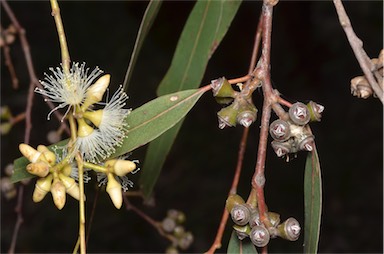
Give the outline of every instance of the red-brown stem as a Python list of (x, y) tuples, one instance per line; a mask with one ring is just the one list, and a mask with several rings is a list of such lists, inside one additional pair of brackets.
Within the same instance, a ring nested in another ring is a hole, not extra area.
[[(234, 176), (231, 188), (229, 192), (229, 195), (236, 194), (237, 192), (237, 188), (240, 177), (243, 162), (245, 150), (246, 147), (249, 130), (249, 128), (244, 128), (244, 129), (241, 141), (239, 147), (238, 158)], [(221, 243), (226, 224), (228, 220), (229, 216), (229, 213), (225, 207), (224, 208), (224, 209), (220, 224), (214, 242), (206, 253), (207, 254), (212, 254), (216, 251), (214, 250), (221, 248)]]
[(265, 1), (263, 5), (262, 15), (263, 17), (262, 46), (262, 60), (261, 65), (263, 84), (262, 86), (264, 98), (261, 121), (261, 125), (256, 165), (254, 174), (252, 178), (252, 186), (256, 193), (258, 207), (260, 215), (260, 219), (264, 224), (268, 223), (266, 214), (267, 208), (265, 201), (264, 193), (265, 177), (264, 173), (265, 167), (267, 145), (269, 124), (271, 113), (271, 105), (274, 101), (275, 98), (272, 89), (270, 77), (270, 56), (271, 42), (272, 20), (273, 6), (266, 1)]
[(10, 122), (13, 125), (25, 119), (26, 117), (26, 113), (24, 112), (22, 113), (21, 113), (14, 117), (11, 117)]
[(172, 242), (176, 242), (176, 238), (169, 234), (168, 234), (162, 229), (161, 224), (160, 222), (154, 220), (139, 209), (130, 202), (126, 196), (127, 195), (123, 195), (124, 202), (125, 204), (126, 210), (131, 210), (133, 211), (143, 219), (146, 221), (155, 228), (156, 228), (160, 235), (161, 235), (167, 239)]
[[(249, 128), (244, 128), (243, 133), (239, 147), (238, 158), (234, 176), (231, 188), (228, 196), (237, 193), (237, 188), (241, 173), (242, 166), (248, 137), (249, 132)], [(247, 78), (245, 80), (239, 81), (235, 79), (229, 80), (230, 84), (247, 81), (251, 81), (251, 74), (255, 68), (257, 56), (261, 39), (262, 21), (262, 17), (260, 14), (258, 25), (256, 30), (253, 50), (248, 72), (249, 74), (239, 79)], [(227, 222), (229, 217), (229, 213), (225, 207), (223, 213), (217, 233), (214, 242), (206, 253), (207, 254), (214, 254), (215, 250), (221, 248), (221, 243), (225, 228)], [(248, 82), (244, 85), (248, 85)]]
[[(24, 54), (27, 67), (30, 79), (30, 86), (42, 88), (42, 86), (39, 82), (35, 73), (32, 59), (29, 48), (29, 44), (25, 34), (25, 31), (18, 21), (12, 10), (8, 4), (5, 0), (0, 0), (3, 6), (5, 11), (9, 17), (17, 32), (18, 33)], [(54, 111), (53, 113), (60, 122), (63, 118), (63, 115), (58, 111)], [(49, 107), (51, 109), (55, 108), (54, 104), (49, 100), (45, 100)], [(66, 133), (69, 135), (70, 131), (66, 123), (61, 123), (64, 124)], [(26, 131), (30, 132), (30, 128), (29, 131), (26, 127)], [(26, 121), (30, 121), (27, 118)], [(47, 98), (44, 96), (45, 99)], [(32, 102), (31, 103), (32, 106)]]
[(4, 54), (5, 64), (8, 68), (11, 77), (12, 85), (13, 89), (18, 89), (19, 85), (19, 81), (16, 74), (10, 53), (10, 49), (8, 45), (6, 44), (4, 45), (3, 46)]
[(346, 35), (355, 55), (364, 74), (371, 86), (377, 96), (381, 101), (384, 105), (384, 100), (383, 91), (375, 79), (372, 72), (374, 68), (372, 63), (370, 59), (363, 48), (363, 42), (358, 38), (353, 29), (349, 18), (345, 10), (341, 0), (333, 0), (339, 19), (341, 25)]

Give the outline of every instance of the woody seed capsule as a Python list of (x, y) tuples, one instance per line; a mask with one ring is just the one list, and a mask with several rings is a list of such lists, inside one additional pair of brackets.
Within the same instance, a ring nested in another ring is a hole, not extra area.
[(300, 226), (299, 222), (295, 219), (291, 217), (292, 218), (289, 218), (277, 227), (278, 231), (278, 236), (279, 236), (290, 241), (295, 241), (299, 238), (301, 229)]
[(278, 141), (283, 141), (287, 140), (290, 136), (291, 135), (290, 128), (289, 124), (286, 121), (279, 119), (274, 121), (270, 124), (270, 134), (272, 137), (274, 139)]
[(258, 247), (263, 247), (267, 245), (268, 244), (270, 239), (270, 235), (267, 229), (263, 226), (256, 226), (254, 227), (253, 227), (250, 233), (250, 238), (253, 244)]
[(306, 105), (300, 102), (296, 102), (290, 107), (289, 112), (288, 111), (291, 120), (296, 124), (300, 125), (304, 125), (308, 123), (310, 119), (310, 116), (309, 111)]
[(240, 205), (235, 205), (231, 211), (231, 216), (234, 223), (241, 226), (246, 225), (249, 221), (250, 217), (250, 213), (251, 213), (248, 207), (244, 204)]

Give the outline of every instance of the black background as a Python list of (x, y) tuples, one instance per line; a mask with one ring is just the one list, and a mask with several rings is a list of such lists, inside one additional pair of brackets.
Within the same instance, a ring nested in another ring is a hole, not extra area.
[[(311, 125), (314, 133), (321, 163), (323, 182), (323, 214), (319, 252), (383, 252), (383, 156), (383, 118), (382, 105), (377, 98), (359, 99), (350, 94), (350, 78), (363, 74), (340, 25), (332, 1), (297, 2), (281, 1), (274, 10), (271, 61), (272, 83), (288, 101), (306, 101), (313, 100), (325, 106), (322, 121)], [(213, 242), (233, 175), (242, 127), (218, 130), (216, 112), (220, 109), (208, 92), (197, 104), (186, 119), (155, 188), (156, 207), (144, 207), (139, 200), (133, 202), (154, 218), (161, 221), (170, 207), (183, 210), (187, 215), (186, 228), (194, 233), (195, 241), (189, 252), (205, 252)], [(61, 11), (72, 61), (86, 62), (89, 67), (98, 66), (111, 76), (112, 91), (123, 82), (136, 35), (147, 2), (74, 2), (60, 2)], [(145, 43), (128, 89), (129, 107), (135, 108), (154, 98), (156, 88), (169, 66), (178, 38), (194, 2), (164, 2)], [(62, 212), (55, 208), (49, 194), (41, 203), (34, 204), (31, 199), (34, 184), (33, 180), (25, 189), (23, 207), (24, 222), (20, 231), (16, 252), (71, 252), (77, 239), (78, 211), (76, 202), (69, 197)], [(169, 243), (144, 221), (133, 212), (115, 209), (105, 192), (101, 192), (92, 226), (88, 252), (163, 252)], [(230, 78), (239, 77), (247, 72), (252, 50), (254, 34), (261, 8), (260, 1), (245, 1), (241, 6), (226, 36), (209, 63), (202, 84), (208, 84), (211, 79), (223, 76)], [(266, 201), (270, 210), (280, 213), (283, 220), (293, 215), (303, 226), (303, 174), (306, 153), (299, 153), (297, 158), (288, 163), (276, 157), (269, 146), (266, 165)], [(59, 65), (61, 57), (58, 40), (49, 2), (28, 2), (10, 1), (10, 6), (26, 31), (36, 73), (40, 79), (49, 67)], [(383, 45), (383, 2), (349, 1), (344, 4), (356, 33), (363, 40), (365, 50), (370, 57), (377, 57)], [(8, 105), (15, 115), (25, 109), (29, 80), (20, 41), (16, 41), (11, 47), (11, 54), (20, 82), (20, 90), (14, 91), (11, 87), (10, 77), (2, 55), (1, 80), (1, 105)], [(56, 119), (45, 121), (49, 110), (39, 95), (34, 98), (31, 145), (48, 144), (46, 137), (48, 131), (56, 128), (60, 125)], [(239, 194), (246, 198), (250, 188), (250, 179), (254, 170), (258, 140), (259, 120), (251, 128), (239, 190)], [(1, 137), (1, 168), (20, 156), (17, 145), (23, 141), (25, 125), (21, 123), (13, 128), (10, 134)], [(16, 200), (1, 199), (1, 253), (8, 250), (16, 216), (14, 212)], [(275, 239), (269, 245), (269, 252), (302, 252), (302, 235), (296, 243)], [(87, 184), (87, 219), (91, 212), (96, 183)], [(143, 162), (146, 146), (134, 152), (132, 156)], [(230, 230), (228, 226), (220, 251), (225, 252)], [(1, 25), (6, 28), (10, 21), (1, 9)], [(257, 91), (254, 100), (261, 109), (262, 93)], [(137, 183), (137, 175), (131, 179)]]

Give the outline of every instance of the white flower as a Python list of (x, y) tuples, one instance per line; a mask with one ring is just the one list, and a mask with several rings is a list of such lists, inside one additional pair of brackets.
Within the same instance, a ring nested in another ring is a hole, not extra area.
[(91, 146), (94, 146), (93, 150), (104, 150), (99, 154), (101, 159), (105, 159), (115, 151), (115, 147), (121, 145), (127, 133), (127, 127), (126, 118), (131, 110), (122, 108), (127, 104), (125, 102), (128, 97), (120, 86), (111, 99), (106, 105), (104, 109), (95, 111), (88, 111), (84, 112), (83, 117), (91, 121), (98, 129), (94, 129), (93, 135), (86, 139), (82, 138), (79, 134), (78, 142), (80, 151), (83, 153), (86, 159), (95, 159), (94, 155), (88, 152), (91, 150)]
[(85, 68), (85, 62), (79, 66), (79, 63), (73, 63), (68, 76), (64, 74), (62, 68), (57, 67), (55, 71), (54, 67), (49, 69), (53, 74), (53, 76), (45, 73), (45, 80), (39, 82), (43, 85), (44, 89), (36, 88), (35, 91), (49, 98), (45, 99), (59, 104), (57, 107), (50, 111), (48, 115), (48, 121), (50, 118), (50, 116), (55, 110), (69, 106), (65, 114), (66, 115), (70, 108), (81, 104), (85, 99), (87, 90), (94, 80), (96, 78), (103, 72), (97, 67), (88, 75), (89, 68)]

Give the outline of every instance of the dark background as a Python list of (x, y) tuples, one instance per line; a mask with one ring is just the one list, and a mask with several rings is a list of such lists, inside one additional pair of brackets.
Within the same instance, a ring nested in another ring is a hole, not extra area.
[[(340, 25), (332, 1), (299, 2), (281, 1), (274, 10), (271, 59), (273, 84), (291, 102), (313, 100), (325, 106), (322, 121), (311, 125), (315, 135), (322, 170), (323, 184), (323, 212), (319, 252), (383, 252), (383, 118), (382, 105), (377, 98), (359, 99), (350, 94), (350, 79), (362, 73)], [(139, 200), (132, 201), (155, 219), (161, 220), (170, 208), (182, 209), (187, 215), (186, 228), (194, 233), (195, 241), (189, 252), (204, 252), (209, 248), (214, 239), (225, 201), (232, 180), (242, 128), (218, 129), (216, 115), (220, 107), (207, 92), (197, 104), (186, 119), (174, 146), (167, 160), (155, 190), (156, 207), (144, 207)], [(101, 2), (61, 2), (60, 6), (71, 57), (73, 61), (86, 61), (88, 67), (98, 66), (112, 76), (111, 84), (115, 87), (123, 82), (136, 35), (147, 2)], [(194, 2), (165, 2), (145, 43), (128, 90), (130, 107), (135, 108), (156, 97), (155, 90), (170, 64), (178, 38)], [(25, 189), (23, 207), (24, 222), (19, 234), (16, 252), (71, 252), (77, 239), (78, 211), (76, 202), (69, 197), (63, 211), (56, 209), (49, 194), (41, 203), (35, 204), (31, 200), (34, 184), (33, 180)], [(169, 243), (144, 221), (131, 211), (115, 209), (105, 192), (101, 192), (92, 226), (88, 252), (163, 252)], [(252, 50), (254, 34), (261, 8), (261, 1), (245, 1), (241, 6), (226, 36), (209, 63), (202, 84), (208, 84), (210, 80), (224, 75), (229, 78), (239, 77), (247, 72)], [(276, 157), (269, 146), (266, 165), (266, 200), (270, 210), (280, 213), (283, 220), (293, 215), (303, 226), (303, 175), (306, 153), (299, 153), (297, 158), (288, 163)], [(27, 2), (11, 1), (9, 4), (27, 33), (36, 73), (40, 79), (50, 66), (58, 66), (61, 60), (59, 44), (49, 2)], [(344, 4), (356, 33), (363, 40), (365, 50), (370, 57), (377, 57), (383, 45), (383, 2), (349, 1)], [(12, 90), (9, 73), (1, 58), (1, 105), (8, 105), (15, 115), (25, 109), (29, 79), (20, 43), (18, 39), (11, 47), (11, 55), (22, 87), (16, 91)], [(45, 121), (49, 110), (39, 95), (34, 99), (31, 145), (47, 144), (47, 131), (58, 128), (58, 120)], [(246, 198), (250, 189), (250, 179), (254, 171), (259, 125), (259, 120), (251, 128), (239, 190), (239, 194)], [(18, 144), (24, 140), (24, 122), (13, 128), (10, 134), (1, 138), (1, 168), (19, 157)], [(1, 199), (1, 253), (8, 250), (16, 215), (14, 211), (16, 200)], [(302, 252), (303, 235), (296, 243), (279, 239), (271, 240), (269, 252)], [(89, 219), (97, 184), (93, 182), (87, 185), (87, 215)], [(133, 157), (143, 161), (146, 146), (133, 152)], [(220, 251), (225, 252), (230, 230), (229, 225)], [(262, 92), (255, 92), (255, 103), (261, 108)], [(9, 20), (2, 9), (1, 25), (7, 27)]]

